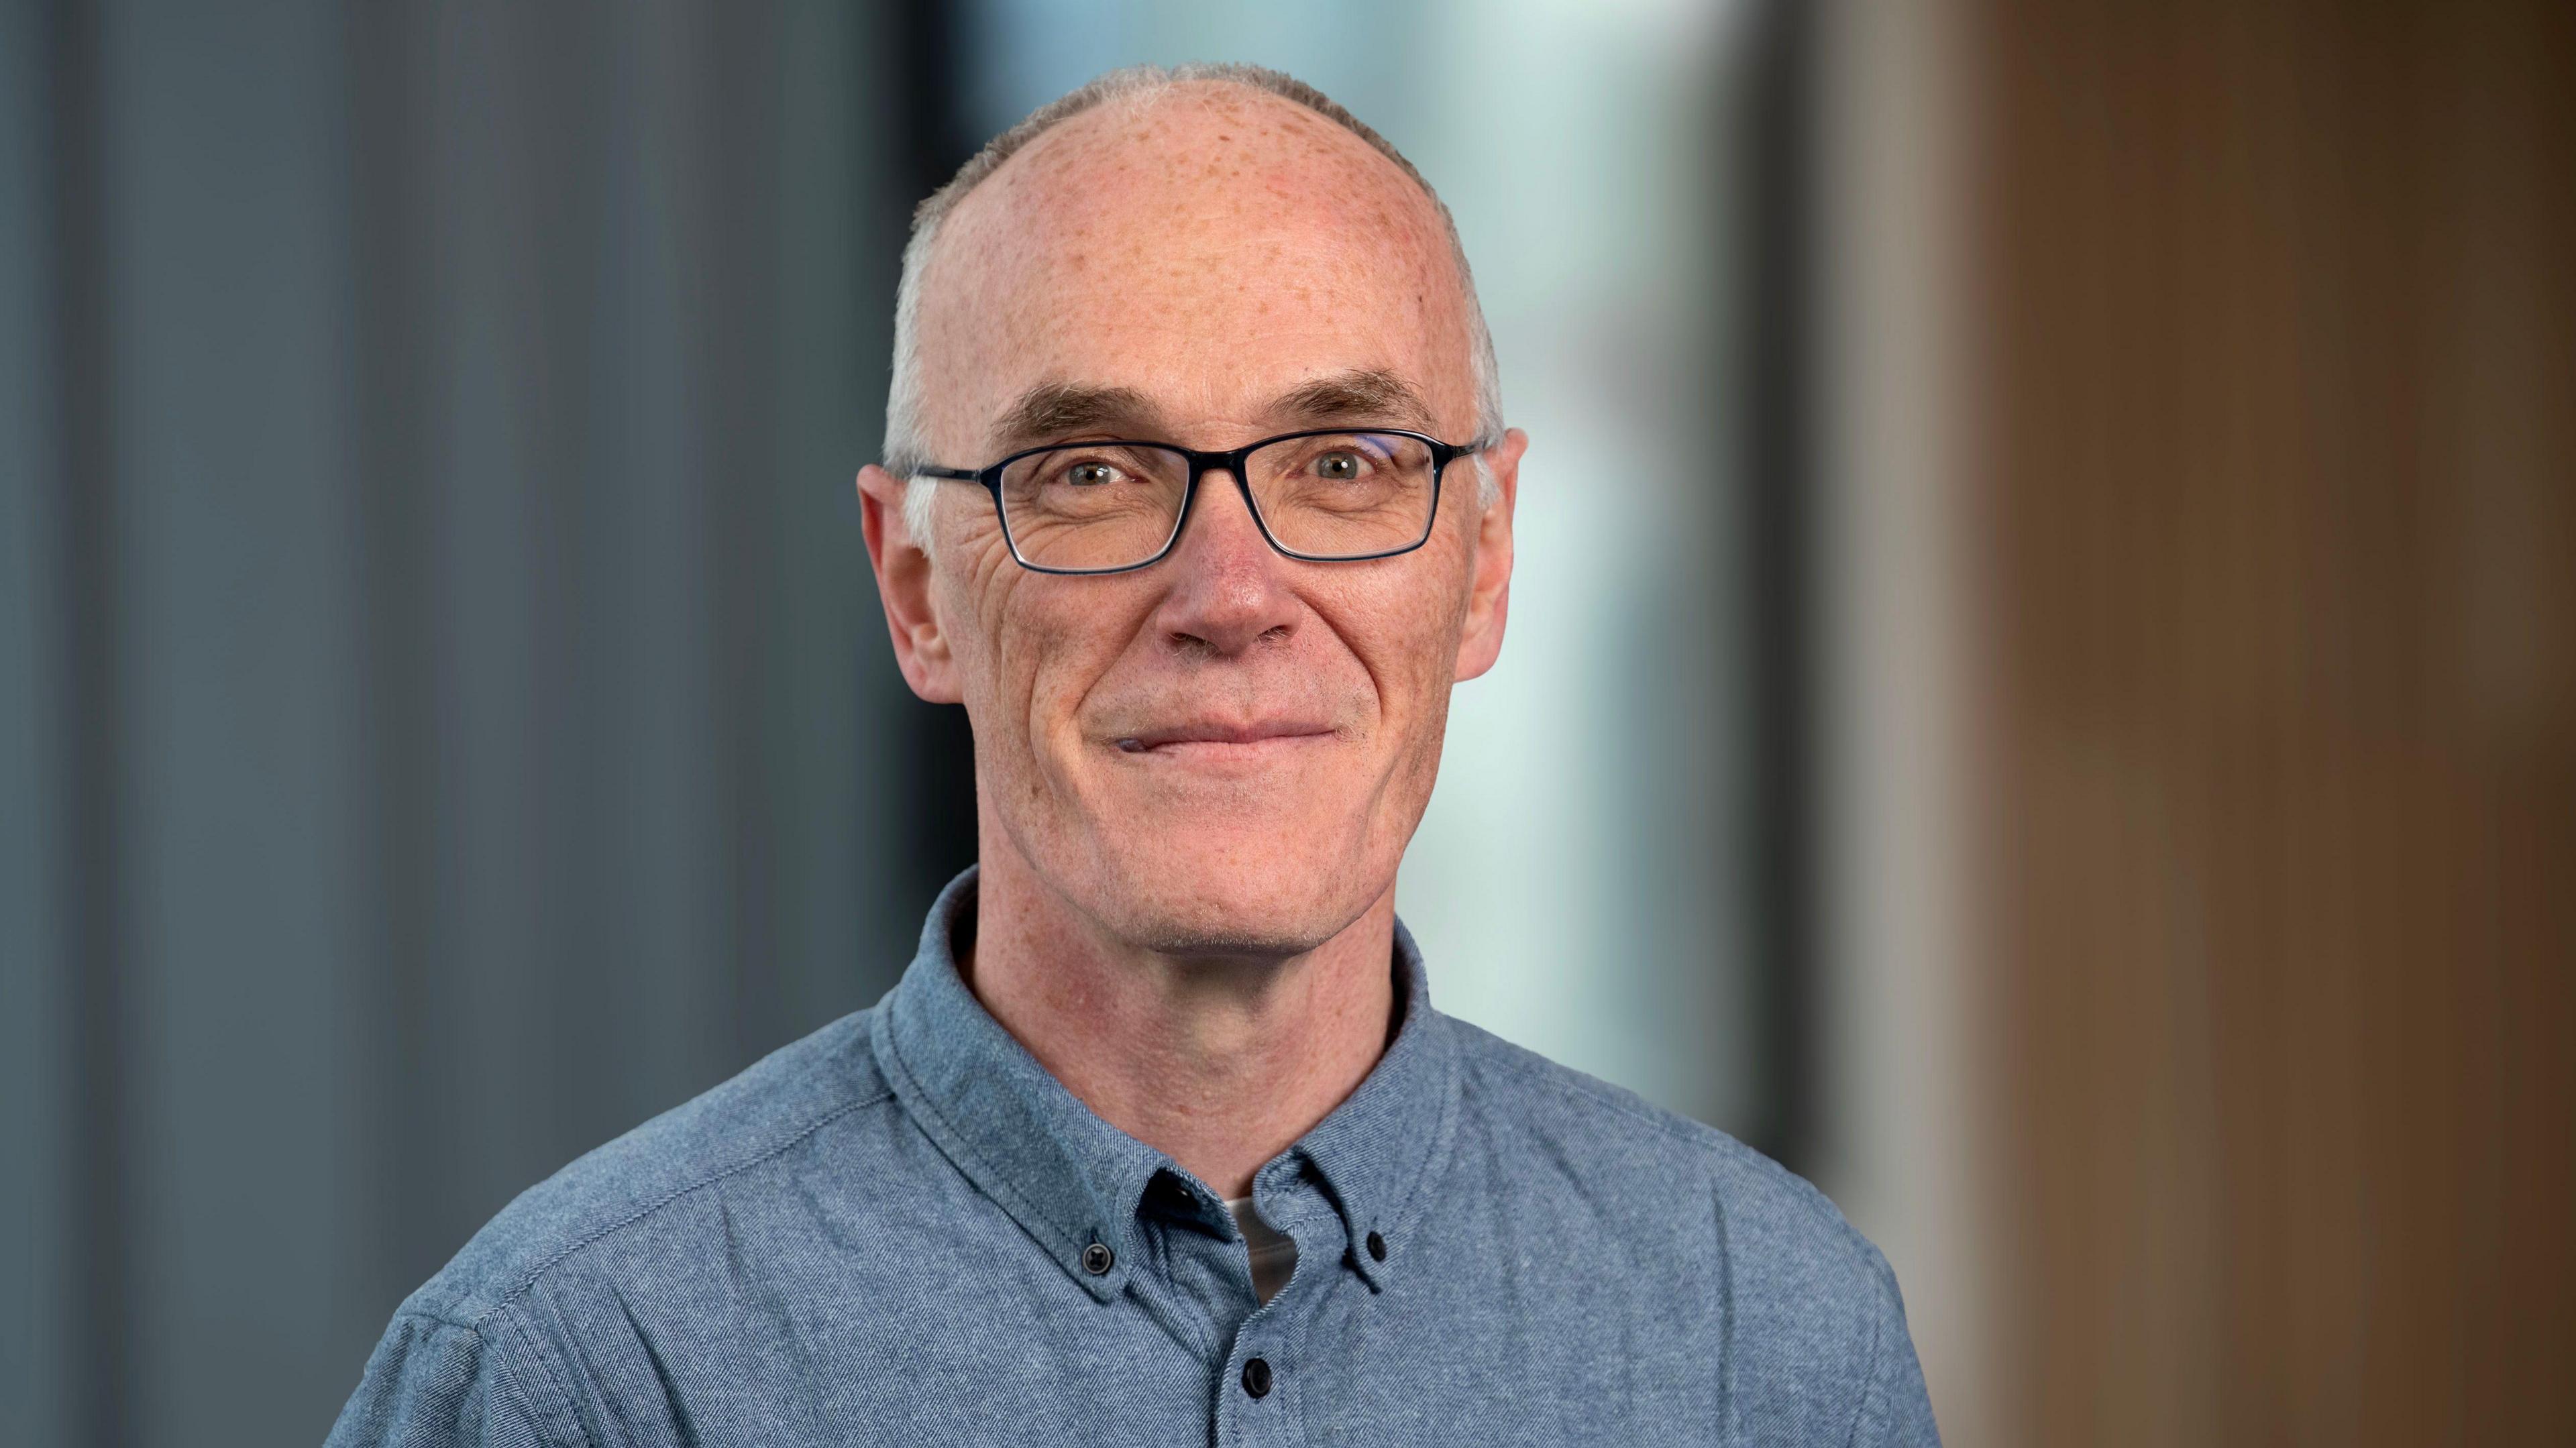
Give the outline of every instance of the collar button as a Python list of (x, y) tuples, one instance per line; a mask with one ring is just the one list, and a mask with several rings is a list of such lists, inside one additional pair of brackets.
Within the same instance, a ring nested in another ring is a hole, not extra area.
[(1095, 1241), (1085, 1247), (1081, 1255), (1081, 1265), (1086, 1272), (1094, 1276), (1105, 1275), (1113, 1267), (1115, 1259), (1113, 1251), (1106, 1245)]
[(1365, 1234), (1364, 1245), (1371, 1259), (1377, 1262), (1385, 1262), (1387, 1255), (1387, 1245), (1381, 1234), (1374, 1229)]

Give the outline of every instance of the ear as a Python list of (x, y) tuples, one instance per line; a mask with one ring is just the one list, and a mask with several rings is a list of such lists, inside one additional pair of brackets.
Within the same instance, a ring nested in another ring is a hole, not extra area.
[(862, 469), (857, 478), (863, 529), (896, 659), (908, 684), (920, 698), (933, 703), (962, 703), (954, 661), (934, 604), (931, 561), (924, 545), (912, 538), (904, 503), (909, 484), (873, 464)]
[(1470, 594), (1453, 677), (1462, 682), (1480, 676), (1494, 665), (1502, 644), (1508, 608), (1508, 593), (1514, 557), (1513, 519), (1517, 490), (1517, 466), (1527, 447), (1526, 434), (1518, 429), (1508, 429), (1501, 440), (1485, 454), (1496, 484), (1496, 496), (1477, 518)]

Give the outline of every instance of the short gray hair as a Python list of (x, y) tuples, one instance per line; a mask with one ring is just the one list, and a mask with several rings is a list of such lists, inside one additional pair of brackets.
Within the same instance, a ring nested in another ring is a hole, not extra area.
[[(1499, 375), (1492, 341), (1453, 216), (1421, 173), (1385, 138), (1312, 86), (1276, 70), (1241, 63), (1195, 63), (1175, 67), (1137, 66), (1111, 71), (1045, 105), (991, 141), (916, 209), (899, 281), (884, 449), (886, 470), (909, 481), (904, 512), (916, 540), (928, 538), (936, 480), (916, 476), (930, 462), (923, 433), (918, 321), (923, 277), (942, 224), (957, 203), (1016, 153), (1062, 121), (1108, 104), (1132, 104), (1179, 85), (1213, 80), (1245, 86), (1289, 101), (1325, 117), (1368, 143), (1412, 179), (1434, 206), (1448, 237), (1465, 298), (1477, 409), (1477, 442), (1498, 441), (1503, 430)], [(1494, 500), (1495, 481), (1480, 452), (1474, 459), (1481, 506)]]

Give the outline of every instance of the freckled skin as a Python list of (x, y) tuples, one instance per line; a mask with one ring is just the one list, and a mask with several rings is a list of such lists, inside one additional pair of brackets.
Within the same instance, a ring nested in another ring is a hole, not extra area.
[[(975, 981), (1004, 1022), (1103, 1115), (1192, 1162), (1188, 1126), (1152, 1120), (1159, 1098), (1126, 1103), (1096, 1040), (1049, 1033), (1051, 1021), (1095, 1015), (1094, 1034), (1117, 1031), (1097, 1002), (1150, 975), (1166, 998), (1223, 978), (1264, 1034), (1139, 1047), (1182, 1078), (1273, 1048), (1282, 1032), (1331, 1037), (1331, 1050), (1264, 1068), (1280, 1120), (1233, 1124), (1195, 1163), (1221, 1186), (1285, 1143), (1354, 1085), (1382, 1044), (1395, 872), (1434, 783), (1452, 684), (1489, 668), (1500, 646), (1511, 566), (1510, 506), (1523, 439), (1515, 431), (1488, 453), (1503, 500), (1480, 510), (1472, 464), (1450, 466), (1430, 542), (1389, 560), (1313, 564), (1281, 557), (1263, 540), (1231, 477), (1206, 476), (1175, 551), (1147, 569), (1103, 577), (1050, 577), (1014, 564), (986, 493), (943, 486), (927, 551), (903, 531), (902, 484), (874, 468), (862, 475), (872, 549), (905, 676), (926, 699), (963, 702), (974, 726), (986, 892), (1010, 888), (1013, 945), (1060, 963), (1032, 980)], [(978, 467), (1001, 455), (992, 424), (1025, 389), (1044, 381), (1137, 389), (1170, 419), (1166, 440), (1216, 450), (1289, 429), (1267, 406), (1298, 384), (1356, 369), (1386, 369), (1411, 381), (1432, 408), (1434, 435), (1466, 443), (1476, 425), (1466, 306), (1441, 220), (1418, 186), (1358, 138), (1288, 101), (1212, 82), (1068, 120), (1015, 155), (951, 212), (923, 280), (920, 338), (928, 439), (939, 462)], [(1324, 725), (1328, 736), (1214, 766), (1120, 750), (1117, 740), (1161, 725), (1288, 718)]]

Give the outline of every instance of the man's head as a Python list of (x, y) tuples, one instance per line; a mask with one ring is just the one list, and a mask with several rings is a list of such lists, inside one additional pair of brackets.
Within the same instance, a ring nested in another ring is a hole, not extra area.
[[(1079, 915), (1126, 944), (1185, 953), (1290, 955), (1328, 940), (1386, 892), (1433, 785), (1451, 683), (1483, 672), (1499, 650), (1506, 609), (1519, 435), (1499, 430), (1489, 344), (1445, 210), (1385, 144), (1311, 90), (1266, 72), (1213, 68), (1112, 75), (1030, 118), (926, 203), (905, 266), (886, 468), (861, 474), (869, 540), (900, 663), (923, 698), (965, 703), (974, 729), (985, 851), (1008, 849)], [(1208, 475), (1170, 552), (1143, 569), (1095, 576), (1052, 576), (1015, 563), (991, 495), (970, 483), (904, 480), (925, 464), (980, 467), (1036, 443), (1130, 437), (1219, 451), (1301, 428), (1348, 425), (1407, 429), (1485, 449), (1450, 465), (1422, 547), (1367, 561), (1301, 561), (1271, 548), (1230, 476)]]

